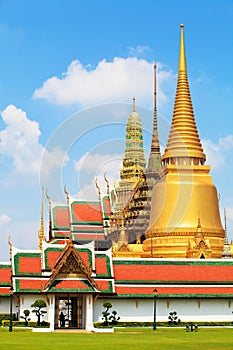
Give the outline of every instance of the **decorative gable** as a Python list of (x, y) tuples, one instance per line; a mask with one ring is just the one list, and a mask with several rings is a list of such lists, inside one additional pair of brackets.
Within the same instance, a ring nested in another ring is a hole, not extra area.
[(79, 256), (78, 259), (76, 255), (72, 250), (70, 254), (64, 262), (63, 260), (63, 264), (60, 269), (58, 275), (58, 277), (62, 277), (66, 276), (66, 277), (71, 275), (74, 277), (85, 277), (90, 274), (91, 270), (87, 269), (86, 265), (84, 265), (84, 264), (80, 258)]
[(87, 280), (91, 285), (94, 289), (98, 289), (95, 281), (91, 278), (92, 270), (90, 267), (86, 265), (81, 257), (73, 245), (72, 241), (69, 242), (61, 254), (56, 261), (52, 268), (52, 272), (51, 276), (44, 289), (46, 290), (51, 288), (56, 280), (61, 279), (83, 278)]

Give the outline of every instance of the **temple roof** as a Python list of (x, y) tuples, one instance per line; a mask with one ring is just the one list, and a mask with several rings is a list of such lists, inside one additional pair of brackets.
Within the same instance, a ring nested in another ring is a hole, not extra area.
[(233, 261), (225, 262), (221, 260), (217, 261), (198, 260), (194, 261), (190, 260), (164, 260), (156, 259), (136, 260), (114, 259), (113, 261), (114, 275), (116, 283), (130, 283), (137, 284), (145, 283), (152, 284), (150, 283), (162, 284), (166, 283), (170, 284), (177, 283), (208, 283), (208, 282), (216, 284), (229, 283), (233, 283)]
[(9, 263), (0, 263), (0, 286), (3, 286), (10, 285), (11, 277), (11, 267)]
[(158, 298), (167, 297), (183, 298), (188, 297), (209, 297), (231, 297), (233, 292), (233, 287), (231, 286), (182, 286), (184, 285), (176, 286), (158, 286), (155, 284), (152, 286), (144, 286), (128, 285), (130, 286), (122, 285), (116, 285), (116, 292), (119, 297), (148, 297), (153, 298), (153, 291), (156, 286), (158, 294), (157, 295)]
[(7, 263), (0, 263), (0, 296), (8, 296), (10, 295), (11, 279), (11, 266)]

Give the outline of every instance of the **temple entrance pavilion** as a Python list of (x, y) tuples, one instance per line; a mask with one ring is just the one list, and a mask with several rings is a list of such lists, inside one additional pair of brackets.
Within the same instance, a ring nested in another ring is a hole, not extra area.
[[(72, 328), (83, 329), (85, 328), (85, 299), (82, 294), (72, 295), (67, 295), (63, 294), (55, 296), (55, 318), (54, 323), (55, 329), (61, 328), (68, 329)], [(64, 320), (62, 319), (64, 314)]]

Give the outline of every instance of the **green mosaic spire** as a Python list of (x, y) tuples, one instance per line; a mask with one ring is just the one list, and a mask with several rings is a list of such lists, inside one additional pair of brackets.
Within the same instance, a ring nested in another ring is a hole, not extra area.
[(135, 102), (135, 98), (133, 98), (133, 106), (131, 114), (129, 115), (126, 130), (126, 142), (125, 155), (123, 159), (123, 169), (121, 170), (120, 177), (122, 179), (127, 179), (131, 181), (134, 187), (138, 181), (139, 176), (143, 174), (145, 170), (146, 161), (144, 155), (143, 137), (142, 122), (140, 115), (136, 111)]
[(123, 166), (120, 172), (120, 179), (116, 187), (117, 201), (115, 207), (115, 212), (121, 212), (126, 205), (130, 198), (139, 180), (143, 175), (145, 170), (146, 162), (144, 154), (143, 138), (142, 121), (140, 115), (136, 112), (135, 99), (133, 97), (133, 102), (132, 111), (128, 118), (126, 130), (126, 139), (125, 154), (123, 158)]

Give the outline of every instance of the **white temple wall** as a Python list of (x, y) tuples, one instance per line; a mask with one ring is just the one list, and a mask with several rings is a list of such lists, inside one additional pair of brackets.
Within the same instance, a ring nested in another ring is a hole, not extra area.
[[(0, 313), (10, 313), (10, 297), (0, 297)], [(17, 314), (17, 309), (16, 307), (14, 298), (13, 297), (12, 304), (12, 312), (16, 314)]]
[[(178, 316), (183, 322), (218, 321), (233, 321), (233, 317), (232, 313), (233, 309), (233, 299), (201, 298), (195, 298), (163, 299), (156, 298), (156, 320), (161, 322), (168, 321), (168, 316), (169, 312), (177, 311)], [(153, 322), (154, 306), (154, 299), (144, 299), (140, 298), (134, 299), (123, 299), (111, 298), (107, 299), (98, 298), (94, 305), (94, 322), (102, 322), (102, 311), (104, 311), (103, 303), (107, 301), (111, 302), (112, 307), (109, 311), (116, 310), (118, 315), (120, 317), (120, 321), (125, 321), (132, 322), (130, 321), (145, 322)]]
[[(42, 299), (46, 301), (47, 307), (42, 310), (47, 311), (47, 313), (43, 316), (45, 317), (41, 317), (41, 323), (42, 321), (51, 322), (49, 321), (50, 315), (49, 310), (51, 310), (48, 301), (50, 298), (40, 295), (36, 294), (32, 295), (24, 294), (26, 295), (20, 295), (20, 306), (19, 308), (20, 316), (24, 316), (24, 315), (23, 311), (26, 309), (30, 310), (30, 316), (29, 314), (30, 321), (36, 322), (37, 321), (37, 317), (35, 313), (31, 312), (34, 308), (30, 306), (38, 299)], [(22, 320), (24, 319), (20, 318), (21, 321), (24, 321)]]

